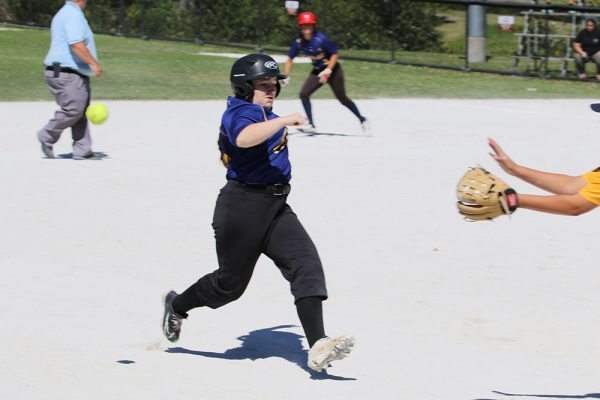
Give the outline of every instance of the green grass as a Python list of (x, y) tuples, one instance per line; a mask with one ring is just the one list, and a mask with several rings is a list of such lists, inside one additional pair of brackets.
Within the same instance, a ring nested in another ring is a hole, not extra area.
[[(524, 17), (520, 15), (515, 15), (515, 24), (513, 28), (514, 32), (500, 32), (497, 23), (498, 14), (486, 12), (486, 32), (487, 52), (496, 56), (509, 56), (515, 53), (517, 44), (517, 40), (514, 33), (523, 31)], [(447, 21), (437, 29), (442, 33), (445, 48), (452, 54), (464, 54), (465, 50), (465, 35), (466, 19), (465, 12), (452, 10), (443, 14)]]
[[(93, 96), (97, 99), (176, 99), (180, 100), (223, 99), (230, 94), (228, 75), (233, 59), (198, 55), (200, 51), (223, 52), (244, 52), (240, 50), (183, 43), (152, 41), (100, 35), (96, 35), (97, 46), (105, 73), (103, 77), (93, 79)], [(346, 59), (344, 66), (348, 94), (353, 98), (401, 98), (412, 97), (447, 98), (597, 98), (600, 87), (597, 83), (555, 81), (527, 78), (458, 72), (444, 70), (350, 61)], [(0, 60), (0, 78), (2, 85), (0, 100), (5, 101), (34, 100), (53, 100), (43, 80), (42, 63), (49, 45), (49, 34), (47, 30), (28, 29), (4, 30), (0, 31), (0, 46), (2, 53)], [(281, 98), (297, 98), (297, 94), (310, 68), (307, 64), (295, 64), (290, 87), (283, 90)], [(433, 62), (436, 57), (449, 57), (449, 54), (399, 53), (399, 59), (413, 58)], [(316, 93), (315, 98), (333, 98), (331, 91), (326, 87)], [(456, 58), (455, 62), (462, 66), (461, 60)]]

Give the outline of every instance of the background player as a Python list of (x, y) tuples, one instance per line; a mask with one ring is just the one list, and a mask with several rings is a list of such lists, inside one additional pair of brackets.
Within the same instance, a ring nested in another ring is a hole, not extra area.
[(345, 336), (330, 338), (325, 336), (321, 302), (327, 298), (324, 274), (319, 256), (311, 239), (286, 201), (290, 190), (291, 166), (288, 159), (287, 126), (304, 124), (307, 118), (298, 113), (281, 117), (272, 112), (273, 103), (280, 90), (280, 80), (284, 79), (276, 62), (268, 55), (252, 54), (241, 58), (233, 64), (230, 78), (235, 97), (228, 97), (218, 140), (222, 160), (227, 169), (227, 183), (221, 190), (217, 200), (213, 222), (219, 266), (217, 270), (204, 276), (178, 296), (173, 290), (166, 295), (162, 330), (169, 341), (175, 342), (179, 338), (182, 319), (187, 318), (187, 312), (198, 307), (218, 308), (238, 299), (246, 289), (259, 256), (264, 254), (273, 260), (291, 286), (298, 314), (310, 347), (308, 362), (310, 368), (319, 371), (332, 361), (344, 358), (351, 351), (355, 339)]
[(494, 153), (489, 153), (507, 173), (549, 192), (555, 194), (550, 196), (518, 194), (519, 207), (537, 211), (556, 214), (576, 216), (590, 211), (600, 204), (600, 168), (580, 176), (573, 176), (544, 172), (522, 166), (514, 162), (503, 150), (495, 140), (490, 138), (488, 142)]
[(38, 132), (37, 137), (41, 144), (42, 151), (47, 158), (54, 158), (53, 146), (59, 139), (64, 129), (71, 127), (73, 143), (73, 159), (78, 160), (93, 159), (94, 155), (91, 148), (92, 143), (88, 121), (85, 115), (86, 109), (90, 102), (90, 75), (99, 77), (103, 71), (98, 62), (93, 34), (83, 13), (88, 0), (74, 0), (66, 2), (53, 18), (51, 25), (51, 43), (49, 51), (44, 61), (46, 82), (57, 103), (61, 108), (47, 124)]
[[(359, 120), (364, 131), (368, 130), (367, 119), (359, 111), (356, 105), (346, 94), (345, 90), (344, 73), (341, 65), (338, 61), (339, 57), (337, 46), (324, 34), (316, 30), (317, 18), (312, 12), (302, 12), (298, 18), (298, 23), (301, 33), (292, 44), (284, 69), (284, 74), (288, 75), (292, 72), (293, 59), (301, 52), (312, 59), (313, 67), (300, 92), (300, 97), (310, 124), (300, 129), (305, 132), (316, 132), (310, 99), (313, 93), (325, 84), (329, 83), (337, 99), (351, 111)], [(289, 78), (283, 81), (286, 86), (289, 82)]]

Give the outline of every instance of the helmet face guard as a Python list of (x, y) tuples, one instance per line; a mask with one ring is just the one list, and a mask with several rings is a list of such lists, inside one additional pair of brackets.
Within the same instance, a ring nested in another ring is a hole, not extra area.
[(311, 12), (302, 12), (298, 17), (298, 28), (302, 25), (315, 25), (317, 24), (317, 20), (315, 14)]
[(276, 61), (270, 56), (263, 54), (249, 54), (235, 61), (231, 69), (230, 78), (232, 89), (235, 97), (244, 100), (251, 101), (254, 93), (254, 88), (251, 81), (261, 79), (274, 77), (277, 79), (276, 90), (276, 98), (280, 92), (281, 88), (279, 81), (288, 77), (282, 74)]

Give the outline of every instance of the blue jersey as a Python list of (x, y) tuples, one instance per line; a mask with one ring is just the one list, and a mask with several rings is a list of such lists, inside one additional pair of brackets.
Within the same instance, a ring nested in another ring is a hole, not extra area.
[(315, 31), (313, 37), (310, 41), (305, 40), (301, 34), (292, 44), (288, 56), (292, 59), (298, 55), (300, 51), (305, 55), (311, 58), (314, 67), (319, 70), (323, 70), (327, 67), (330, 57), (338, 52), (337, 46), (324, 34), (318, 31)]
[(241, 148), (236, 145), (236, 141), (240, 132), (249, 125), (274, 119), (278, 117), (272, 110), (250, 102), (232, 97), (228, 97), (226, 110), (222, 117), (219, 140), (220, 150), (229, 157), (229, 163), (227, 167), (227, 178), (247, 183), (267, 184), (288, 183), (291, 178), (291, 165), (288, 158), (287, 137), (287, 128), (285, 127), (276, 132), (263, 142), (250, 148)]

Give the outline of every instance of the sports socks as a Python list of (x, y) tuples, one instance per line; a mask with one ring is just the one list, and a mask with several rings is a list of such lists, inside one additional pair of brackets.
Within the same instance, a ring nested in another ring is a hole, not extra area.
[(313, 122), (312, 109), (311, 103), (309, 97), (301, 97), (301, 100), (307, 116), (310, 124), (313, 126), (315, 126)]
[[(319, 297), (308, 297), (298, 300), (296, 303), (297, 312), (310, 348), (320, 339), (326, 337), (324, 329), (322, 306), (322, 299)], [(187, 318), (187, 311), (200, 306), (194, 292), (193, 286), (191, 287), (173, 299), (172, 303), (173, 311), (184, 318)]]
[(349, 102), (342, 103), (360, 120), (361, 123), (365, 121), (366, 119), (365, 117), (361, 115), (355, 103), (351, 100), (347, 101)]
[(296, 303), (297, 312), (306, 336), (308, 343), (311, 348), (317, 341), (325, 336), (322, 308), (322, 299), (319, 297), (307, 297), (299, 300)]
[(190, 287), (173, 299), (172, 303), (173, 311), (179, 315), (185, 318), (188, 316), (187, 312), (195, 308), (203, 306), (204, 305), (199, 303), (196, 295), (194, 285)]

